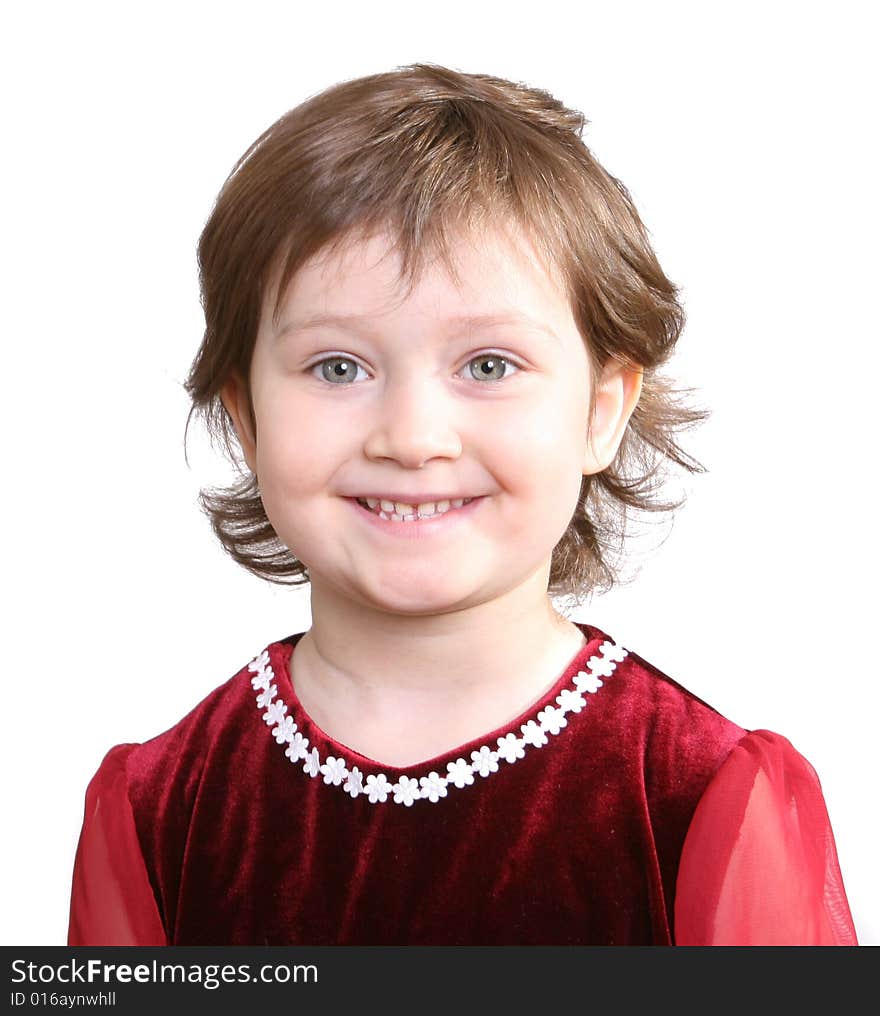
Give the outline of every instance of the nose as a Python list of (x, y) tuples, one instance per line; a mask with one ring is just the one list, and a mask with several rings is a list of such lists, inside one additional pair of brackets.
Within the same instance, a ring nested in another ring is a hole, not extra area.
[(373, 423), (369, 426), (364, 445), (364, 452), (369, 459), (393, 459), (408, 468), (420, 468), (433, 458), (457, 459), (462, 453), (462, 443), (454, 422), (454, 413), (448, 397), (437, 391), (437, 387), (428, 379), (421, 384), (411, 376), (396, 383), (389, 382), (384, 393)]

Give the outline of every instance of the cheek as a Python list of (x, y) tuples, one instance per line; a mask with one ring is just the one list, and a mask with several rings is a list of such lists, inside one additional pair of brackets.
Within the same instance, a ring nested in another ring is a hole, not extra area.
[(308, 411), (308, 406), (301, 400), (278, 400), (262, 407), (262, 415), (258, 417), (257, 456), (257, 471), (262, 491), (276, 489), (289, 493), (305, 493), (326, 482), (341, 453), (345, 438), (343, 428), (329, 426), (325, 417), (320, 414)]
[(516, 457), (511, 459), (518, 474), (517, 486), (534, 506), (528, 524), (545, 532), (554, 544), (564, 534), (577, 507), (581, 489), (588, 423), (588, 399), (572, 392), (569, 397), (549, 401), (518, 417), (515, 430), (518, 448)]
[(551, 481), (557, 486), (565, 477), (572, 476), (575, 486), (579, 486), (588, 426), (587, 407), (572, 399), (548, 400), (518, 413), (515, 420), (510, 421), (511, 442), (518, 448), (518, 456), (537, 481)]
[(493, 470), (502, 490), (512, 496), (500, 500), (496, 510), (502, 513), (504, 531), (510, 540), (519, 547), (546, 554), (563, 535), (576, 509), (581, 487), (587, 417), (586, 407), (573, 399), (541, 399), (528, 406), (518, 405), (515, 413), (497, 418), (491, 429), (484, 429), (482, 454)]

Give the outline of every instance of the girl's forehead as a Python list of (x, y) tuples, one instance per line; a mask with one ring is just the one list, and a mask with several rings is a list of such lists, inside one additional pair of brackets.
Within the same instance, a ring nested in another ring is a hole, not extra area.
[[(569, 304), (560, 282), (521, 229), (509, 226), (497, 226), (476, 231), (458, 231), (444, 251), (424, 254), (411, 281), (405, 281), (394, 235), (387, 231), (344, 238), (307, 260), (294, 274), (278, 304), (278, 320), (357, 311), (366, 316), (392, 313), (408, 304), (430, 312), (433, 307), (457, 307), (464, 313), (498, 307), (521, 308), (524, 313), (555, 312)], [(277, 289), (277, 276), (268, 298), (275, 304)]]

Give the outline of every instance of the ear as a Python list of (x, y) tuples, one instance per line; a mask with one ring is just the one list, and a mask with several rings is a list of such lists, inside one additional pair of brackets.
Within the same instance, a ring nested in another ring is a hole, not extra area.
[(617, 452), (627, 425), (640, 397), (643, 377), (643, 369), (624, 366), (613, 359), (608, 361), (597, 389), (596, 397), (585, 454), (583, 474), (589, 475), (599, 473), (610, 464)]
[(238, 373), (233, 373), (220, 390), (220, 398), (231, 419), (246, 462), (251, 472), (256, 473), (256, 431), (252, 413), (247, 384)]

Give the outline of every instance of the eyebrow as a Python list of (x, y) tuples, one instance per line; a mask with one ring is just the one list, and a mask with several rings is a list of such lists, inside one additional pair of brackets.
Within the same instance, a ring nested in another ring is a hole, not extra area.
[[(497, 313), (455, 315), (444, 319), (444, 324), (450, 329), (466, 328), (476, 330), (504, 326), (523, 327), (543, 332), (558, 341), (556, 333), (547, 325), (522, 313)], [(353, 314), (315, 314), (302, 319), (291, 320), (281, 325), (276, 337), (292, 334), (323, 326), (332, 326), (349, 331), (363, 331), (368, 328), (371, 320), (368, 316)]]

